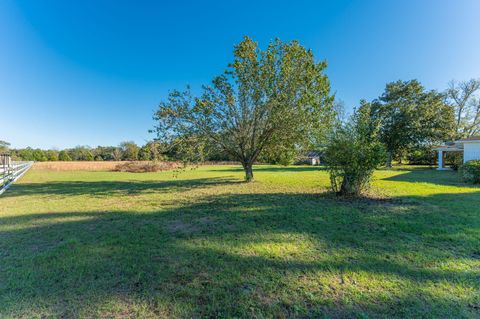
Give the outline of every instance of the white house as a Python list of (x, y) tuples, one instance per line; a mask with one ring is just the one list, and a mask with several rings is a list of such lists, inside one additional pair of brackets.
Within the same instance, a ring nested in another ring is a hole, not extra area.
[(468, 138), (445, 144), (434, 148), (434, 150), (438, 151), (438, 166), (437, 170), (447, 170), (450, 169), (444, 166), (445, 152), (463, 152), (463, 163), (464, 163), (470, 160), (480, 160), (480, 136), (473, 136)]

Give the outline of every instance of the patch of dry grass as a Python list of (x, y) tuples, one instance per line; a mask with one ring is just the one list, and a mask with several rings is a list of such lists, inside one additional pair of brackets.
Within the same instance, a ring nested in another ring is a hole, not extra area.
[(173, 162), (162, 162), (140, 161), (67, 161), (53, 161), (49, 162), (38, 162), (34, 163), (33, 169), (36, 170), (61, 171), (112, 171), (135, 172), (152, 172), (173, 169), (179, 167), (180, 164)]
[(65, 171), (111, 171), (119, 164), (125, 162), (117, 161), (51, 161), (49, 162), (35, 162), (32, 169), (37, 170)]
[[(160, 162), (146, 161), (49, 161), (47, 162), (35, 162), (33, 166), (33, 170), (62, 171), (110, 171), (133, 172), (155, 172), (175, 169), (181, 167), (182, 163), (176, 162), (164, 161)], [(239, 164), (235, 162), (212, 162), (208, 161), (200, 164), (200, 166), (209, 165), (228, 165)]]

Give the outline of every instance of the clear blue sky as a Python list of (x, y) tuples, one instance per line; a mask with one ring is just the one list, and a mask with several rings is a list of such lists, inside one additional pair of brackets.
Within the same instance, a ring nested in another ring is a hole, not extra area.
[(350, 110), (361, 98), (372, 99), (381, 94), (386, 83), (393, 80), (418, 78), (427, 88), (443, 90), (451, 79), (463, 80), (480, 77), (480, 1), (476, 0), (319, 1), (129, 1), (115, 0), (49, 1), (22, 1), (2, 0), (0, 5), (0, 139), (10, 141), (13, 147), (63, 148), (79, 145), (115, 145), (124, 140), (133, 140), (140, 144), (153, 137), (148, 131), (153, 125), (152, 114), (160, 100), (171, 90), (189, 84), (198, 89), (202, 83), (208, 83), (213, 76), (222, 72), (231, 58), (233, 45), (248, 35), (264, 46), (275, 36), (287, 41), (295, 39), (314, 51), (316, 58), (329, 61), (328, 73), (334, 90)]

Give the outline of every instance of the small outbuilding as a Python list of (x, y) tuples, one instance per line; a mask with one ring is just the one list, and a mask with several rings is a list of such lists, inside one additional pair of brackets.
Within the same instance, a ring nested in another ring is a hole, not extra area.
[(438, 166), (437, 170), (447, 170), (451, 168), (445, 167), (445, 156), (446, 152), (463, 152), (463, 163), (464, 163), (470, 160), (480, 160), (480, 136), (473, 136), (471, 137), (448, 143), (435, 147), (434, 150), (438, 151)]
[(298, 156), (295, 160), (295, 164), (300, 165), (320, 165), (321, 161), (320, 160), (320, 153), (316, 151), (310, 151)]
[(312, 151), (308, 153), (307, 154), (306, 156), (310, 165), (320, 165), (320, 157), (319, 153)]

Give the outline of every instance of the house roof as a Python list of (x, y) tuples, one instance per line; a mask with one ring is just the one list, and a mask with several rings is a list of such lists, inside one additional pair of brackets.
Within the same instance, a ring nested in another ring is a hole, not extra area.
[(456, 142), (465, 142), (480, 141), (480, 136), (472, 136), (462, 139), (461, 139)]
[(434, 147), (433, 150), (442, 151), (463, 151), (463, 148), (461, 148), (457, 145), (453, 144), (449, 144), (445, 145), (439, 145)]
[(314, 151), (310, 151), (304, 155), (307, 157), (310, 158), (316, 158), (320, 156), (319, 152)]

